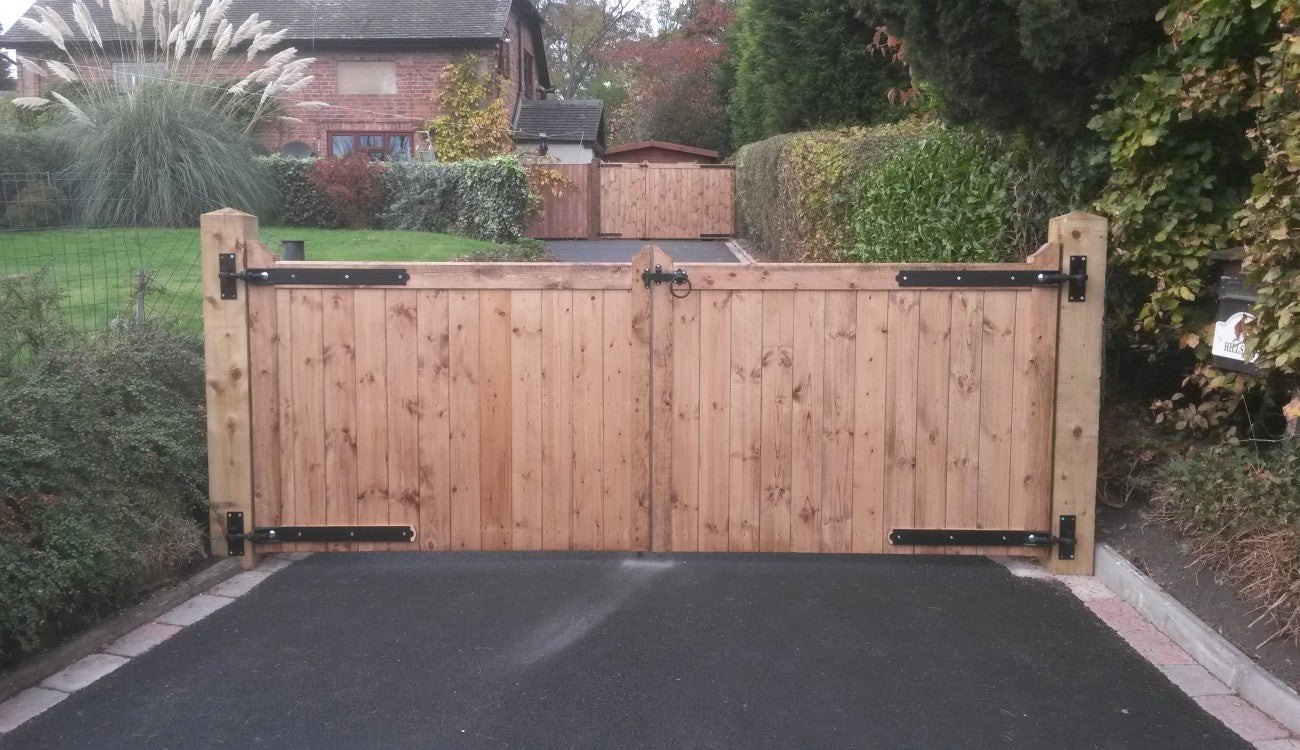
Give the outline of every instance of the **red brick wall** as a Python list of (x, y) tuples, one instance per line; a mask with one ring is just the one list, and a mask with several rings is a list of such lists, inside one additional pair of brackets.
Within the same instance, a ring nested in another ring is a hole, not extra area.
[[(284, 114), (304, 121), (300, 123), (281, 122), (259, 128), (257, 135), (262, 145), (273, 151), (292, 141), (304, 142), (318, 155), (328, 154), (328, 132), (336, 131), (411, 132), (425, 127), (438, 113), (435, 99), (444, 69), (470, 53), (482, 56), (485, 67), (495, 68), (497, 56), (496, 46), (488, 44), (479, 47), (360, 51), (308, 50), (299, 45), (299, 56), (317, 59), (306, 73), (315, 77), (311, 84), (293, 95), (295, 100), (327, 102), (339, 108), (308, 110), (286, 103)], [(337, 63), (352, 61), (392, 61), (396, 64), (397, 94), (337, 94)], [(517, 13), (511, 11), (506, 31), (511, 40), (509, 57), (511, 70), (505, 93), (508, 113), (513, 117), (521, 79), (522, 49), (533, 50), (533, 33), (528, 24), (521, 24)], [(25, 72), (20, 75), (19, 90), (21, 96), (38, 96), (41, 83)], [(243, 76), (249, 68), (239, 56), (229, 66), (226, 78), (233, 81)], [(532, 80), (539, 81), (535, 68)]]

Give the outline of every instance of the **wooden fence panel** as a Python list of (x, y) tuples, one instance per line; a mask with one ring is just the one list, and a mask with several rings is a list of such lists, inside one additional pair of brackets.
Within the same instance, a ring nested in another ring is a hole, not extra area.
[(541, 167), (557, 172), (563, 183), (558, 195), (543, 191), (542, 204), (529, 227), (529, 236), (538, 239), (586, 239), (594, 237), (598, 226), (600, 179), (597, 173), (597, 166), (594, 162), (590, 164), (554, 164)]
[[(682, 301), (663, 293), (653, 303), (671, 308), (674, 355), (661, 377), (672, 383), (671, 487), (656, 489), (656, 500), (672, 503), (672, 532), (662, 547), (670, 551), (745, 550), (762, 551), (936, 553), (946, 548), (891, 546), (886, 537), (892, 528), (1050, 528), (1053, 403), (1057, 286), (1001, 291), (897, 288), (895, 277), (871, 266), (801, 264), (797, 283), (765, 268), (679, 264), (691, 277), (696, 291)], [(1003, 268), (1045, 269), (1059, 264), (1059, 246), (1048, 246), (1027, 263)], [(1020, 547), (1016, 554), (1046, 554)]]
[[(257, 323), (248, 327), (258, 413), (252, 481), (260, 523), (308, 526), (347, 525), (410, 525), (418, 530), (415, 544), (306, 543), (257, 545), (260, 551), (407, 549), (646, 549), (649, 542), (649, 292), (633, 280), (636, 267), (624, 264), (618, 288), (573, 290), (551, 286), (545, 273), (532, 288), (521, 288), (517, 277), (487, 274), (475, 289), (445, 289), (443, 282), (418, 276), (444, 274), (463, 279), (463, 271), (450, 264), (410, 265), (412, 279), (408, 289), (295, 287), (249, 288)], [(602, 286), (587, 282), (577, 266), (578, 286)]]

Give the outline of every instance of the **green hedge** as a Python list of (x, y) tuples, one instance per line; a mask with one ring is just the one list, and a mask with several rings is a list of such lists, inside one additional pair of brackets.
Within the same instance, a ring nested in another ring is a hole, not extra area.
[(55, 293), (40, 277), (0, 279), (0, 603), (0, 669), (131, 602), (143, 589), (173, 577), (201, 552), (206, 514), (206, 463), (202, 345), (193, 335), (146, 327), (120, 328), (89, 339), (76, 338), (62, 323)]
[(994, 157), (973, 134), (959, 130), (939, 130), (902, 149), (877, 168), (864, 175), (854, 204), (853, 229), (855, 240), (852, 257), (863, 262), (925, 261), (930, 262), (967, 262), (1009, 260), (1013, 228), (1008, 165)]
[(771, 259), (785, 261), (952, 261), (1022, 259), (1045, 241), (1048, 218), (1086, 206), (1096, 172), (1088, 169), (1086, 155), (1063, 156), (1020, 139), (989, 138), (972, 131), (947, 128), (922, 118), (899, 123), (868, 128), (786, 134), (748, 145), (737, 153), (737, 216), (740, 233)]
[[(379, 220), (383, 228), (440, 232), (497, 242), (515, 242), (526, 235), (531, 194), (524, 166), (515, 157), (495, 157), (486, 160), (439, 164), (408, 162), (389, 163), (383, 179), (384, 206)], [(274, 174), (281, 198), (273, 220), (284, 225), (329, 228), (341, 227), (342, 220), (309, 178), (316, 160), (275, 157), (260, 159)]]
[(295, 159), (277, 155), (259, 158), (273, 176), (277, 198), (271, 223), (282, 225), (324, 228), (340, 228), (343, 221), (322, 193), (312, 184), (311, 175), (316, 159)]
[(781, 135), (745, 146), (736, 154), (736, 209), (740, 233), (774, 261), (845, 261), (853, 246), (851, 221), (860, 178), (902, 148), (918, 140), (935, 127), (919, 120), (867, 129), (855, 128), (836, 131), (816, 131)]

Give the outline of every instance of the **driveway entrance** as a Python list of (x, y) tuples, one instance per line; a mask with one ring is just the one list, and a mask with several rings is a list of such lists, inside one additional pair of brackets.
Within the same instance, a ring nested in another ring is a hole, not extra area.
[(516, 552), (313, 556), (274, 575), (259, 587), (0, 739), (3, 748), (307, 747), (479, 747), (1248, 748), (1247, 744), (1208, 715), (1055, 582), (1017, 578), (988, 559), (956, 556), (758, 555), (660, 555)]

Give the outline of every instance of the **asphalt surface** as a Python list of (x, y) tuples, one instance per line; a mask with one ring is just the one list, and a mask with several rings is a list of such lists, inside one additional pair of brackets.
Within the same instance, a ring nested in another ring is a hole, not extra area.
[(559, 262), (630, 262), (645, 245), (656, 245), (668, 253), (677, 262), (739, 263), (723, 241), (687, 240), (633, 240), (608, 239), (604, 240), (547, 240), (544, 245)]
[(653, 556), (506, 553), (448, 554), (316, 555), (275, 575), (250, 593), (0, 739), (4, 748), (302, 747), (501, 747), (1228, 748), (1249, 747), (1163, 678), (1057, 583), (1013, 577), (999, 564), (975, 557)]

